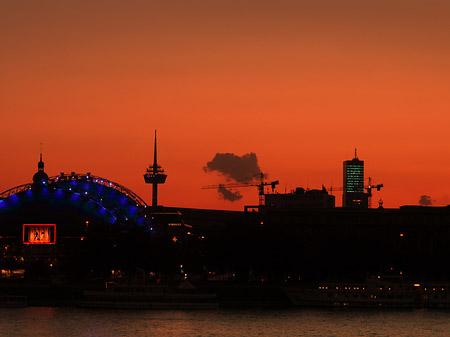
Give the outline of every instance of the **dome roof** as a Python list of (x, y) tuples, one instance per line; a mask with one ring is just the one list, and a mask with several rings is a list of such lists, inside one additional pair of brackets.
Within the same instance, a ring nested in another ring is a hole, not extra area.
[(43, 171), (37, 171), (33, 176), (33, 183), (37, 183), (44, 180), (44, 181), (48, 181), (49, 178), (47, 174)]

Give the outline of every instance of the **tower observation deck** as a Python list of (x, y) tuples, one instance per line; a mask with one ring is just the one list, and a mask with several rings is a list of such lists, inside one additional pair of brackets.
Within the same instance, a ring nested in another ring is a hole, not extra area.
[(166, 180), (167, 176), (161, 166), (157, 165), (157, 142), (156, 131), (155, 129), (154, 152), (154, 160), (153, 165), (148, 167), (144, 175), (144, 179), (147, 184), (152, 184), (152, 207), (156, 208), (158, 203), (157, 200), (158, 188), (158, 184), (164, 184)]

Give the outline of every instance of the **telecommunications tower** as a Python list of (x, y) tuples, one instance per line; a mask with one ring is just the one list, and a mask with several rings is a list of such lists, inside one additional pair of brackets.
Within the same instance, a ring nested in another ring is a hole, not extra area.
[(166, 180), (167, 176), (161, 166), (157, 165), (157, 144), (156, 131), (155, 129), (154, 152), (154, 160), (153, 165), (148, 167), (144, 176), (145, 182), (148, 184), (152, 184), (152, 207), (155, 208), (157, 207), (157, 200), (158, 184), (164, 184)]

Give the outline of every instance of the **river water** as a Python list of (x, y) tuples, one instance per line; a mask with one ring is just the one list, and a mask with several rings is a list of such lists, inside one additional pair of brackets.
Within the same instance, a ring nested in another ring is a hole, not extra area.
[(143, 311), (127, 310), (116, 310), (38, 307), (0, 309), (0, 336), (127, 336), (294, 336), (450, 336), (450, 311), (430, 310), (424, 309), (399, 311), (373, 310), (318, 309), (236, 310), (227, 309), (186, 311), (179, 310)]

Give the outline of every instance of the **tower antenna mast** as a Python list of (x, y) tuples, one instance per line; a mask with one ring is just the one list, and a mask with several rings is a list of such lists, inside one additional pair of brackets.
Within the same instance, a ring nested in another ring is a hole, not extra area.
[(157, 165), (157, 133), (155, 129), (154, 150), (154, 160), (153, 165), (148, 167), (144, 176), (145, 183), (152, 184), (152, 207), (155, 208), (158, 206), (157, 195), (158, 197), (158, 184), (164, 184), (167, 176), (161, 166)]

